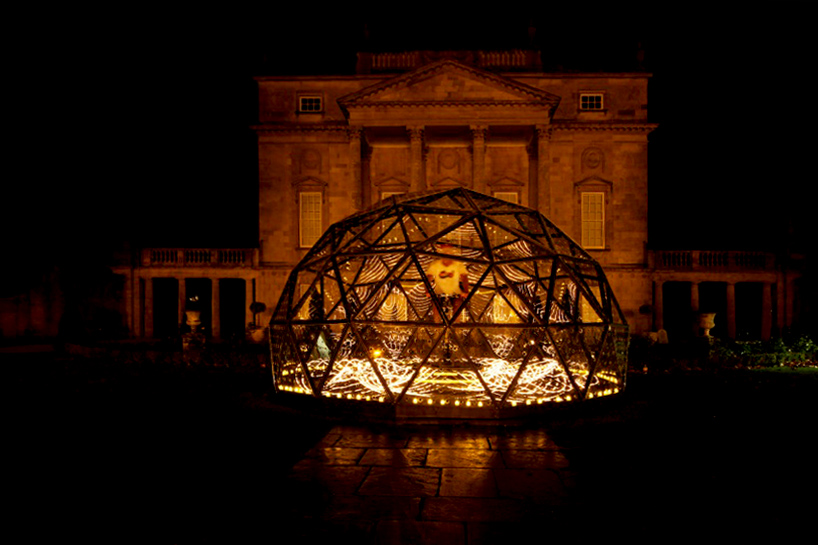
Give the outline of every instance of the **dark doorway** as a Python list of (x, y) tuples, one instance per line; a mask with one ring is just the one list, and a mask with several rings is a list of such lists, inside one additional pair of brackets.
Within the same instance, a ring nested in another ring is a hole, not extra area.
[(751, 339), (760, 339), (762, 331), (762, 309), (763, 283), (742, 282), (736, 284), (735, 290), (736, 296), (736, 328), (737, 338), (742, 340)]
[(663, 321), (665, 330), (667, 331), (669, 340), (673, 342), (685, 339), (691, 336), (692, 329), (691, 314), (691, 284), (688, 282), (677, 282), (671, 281), (663, 283)]
[(221, 331), (221, 337), (226, 340), (239, 340), (244, 337), (246, 324), (244, 323), (245, 319), (246, 285), (245, 280), (239, 279), (226, 278), (219, 280), (220, 303), (219, 308)]
[(204, 334), (208, 336), (212, 335), (212, 287), (211, 280), (206, 278), (189, 278), (185, 280), (187, 303), (188, 310), (191, 306), (198, 307), (201, 313), (201, 322)]
[(153, 324), (154, 330), (153, 334), (154, 338), (167, 339), (175, 337), (178, 333), (178, 307), (179, 287), (177, 279), (173, 278), (152, 278), (153, 298)]
[(703, 313), (716, 313), (715, 320), (715, 326), (710, 331), (711, 336), (723, 339), (727, 338), (727, 292), (726, 290), (727, 284), (723, 282), (703, 282), (699, 284), (699, 311)]

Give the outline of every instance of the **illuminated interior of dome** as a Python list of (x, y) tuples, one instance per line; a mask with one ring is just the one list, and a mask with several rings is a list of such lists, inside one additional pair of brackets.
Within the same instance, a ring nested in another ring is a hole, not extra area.
[(280, 391), (366, 402), (461, 407), (506, 407), (581, 400), (618, 393), (624, 387), (626, 375), (627, 325), (600, 265), (537, 211), (464, 189), (391, 198), (331, 226), (291, 273), (269, 326), (274, 385)]

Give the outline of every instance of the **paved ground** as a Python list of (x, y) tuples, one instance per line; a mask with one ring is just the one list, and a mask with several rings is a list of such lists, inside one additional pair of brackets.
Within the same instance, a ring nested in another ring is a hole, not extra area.
[(282, 492), (288, 500), (279, 513), (290, 525), (285, 531), (290, 537), (316, 541), (342, 534), (354, 536), (366, 543), (499, 543), (517, 537), (536, 535), (544, 525), (570, 528), (569, 520), (577, 522), (582, 518), (582, 491), (564, 450), (543, 430), (513, 430), (448, 428), (378, 429), (342, 425), (334, 428), (297, 463), (288, 474)]
[(62, 357), (58, 354), (21, 355), (3, 360), (4, 498), (11, 507), (0, 513), (7, 535), (21, 535), (31, 542), (52, 542), (55, 538), (112, 543), (315, 543), (350, 542), (366, 544), (417, 543), (465, 544), (531, 542), (581, 543), (620, 540), (665, 543), (687, 538), (702, 541), (769, 537), (777, 542), (815, 530), (818, 476), (814, 418), (818, 412), (817, 377), (784, 377), (746, 373), (633, 376), (623, 396), (602, 410), (582, 410), (522, 426), (383, 426), (306, 414), (265, 393), (268, 385), (227, 370), (169, 369), (159, 365), (121, 366)]

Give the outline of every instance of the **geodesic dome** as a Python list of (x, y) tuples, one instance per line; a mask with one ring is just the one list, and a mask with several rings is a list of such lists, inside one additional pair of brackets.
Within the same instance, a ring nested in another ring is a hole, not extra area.
[(270, 324), (271, 356), (276, 390), (349, 400), (462, 411), (471, 408), (504, 408), (563, 401), (576, 401), (616, 393), (624, 387), (626, 371), (627, 325), (599, 263), (537, 211), (460, 188), (446, 191), (389, 198), (330, 227), (290, 274)]

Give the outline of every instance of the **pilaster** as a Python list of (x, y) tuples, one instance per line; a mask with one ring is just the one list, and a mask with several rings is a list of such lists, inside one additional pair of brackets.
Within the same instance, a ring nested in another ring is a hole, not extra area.
[(425, 179), (424, 175), (425, 171), (423, 147), (423, 135), (424, 131), (423, 127), (415, 126), (406, 127), (410, 138), (410, 177), (411, 191), (422, 191), (426, 189)]
[(472, 136), (472, 155), (473, 177), (473, 187), (475, 191), (485, 194), (487, 190), (486, 185), (485, 167), (486, 147), (486, 139), (487, 127), (480, 125), (470, 125)]
[(552, 128), (548, 125), (537, 125), (535, 129), (537, 137), (537, 160), (536, 164), (537, 172), (537, 186), (538, 190), (537, 201), (538, 208), (541, 213), (547, 217), (551, 216), (550, 172), (549, 170), (550, 156), (550, 144), (552, 133)]
[(363, 131), (361, 127), (349, 127), (348, 131), (349, 139), (350, 171), (352, 179), (352, 187), (359, 188), (361, 197), (359, 202), (355, 202), (354, 205), (358, 210), (364, 209), (371, 204), (371, 198), (368, 184), (364, 183), (364, 177), (362, 176), (361, 145)]
[(213, 339), (220, 338), (220, 298), (219, 279), (214, 277), (211, 281), (211, 334)]
[(735, 283), (729, 281), (726, 285), (726, 298), (727, 314), (726, 318), (727, 322), (727, 337), (731, 339), (736, 339), (736, 306)]

